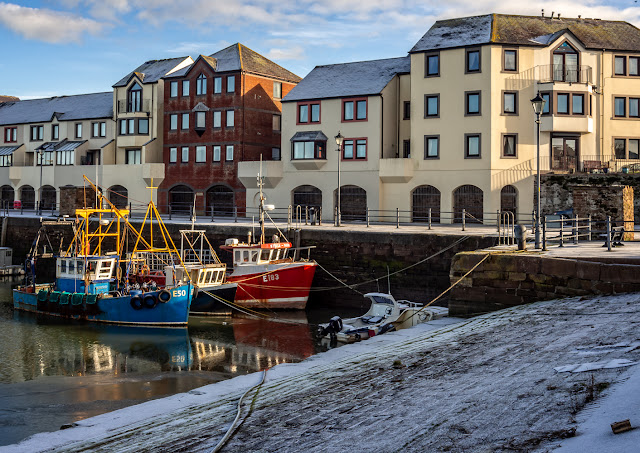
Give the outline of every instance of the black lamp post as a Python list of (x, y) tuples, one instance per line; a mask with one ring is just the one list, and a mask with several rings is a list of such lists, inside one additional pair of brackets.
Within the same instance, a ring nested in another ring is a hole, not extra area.
[(337, 199), (337, 210), (336, 215), (335, 226), (341, 226), (341, 214), (340, 183), (340, 170), (341, 152), (344, 138), (339, 131), (335, 137), (335, 141), (337, 146), (338, 158), (338, 176)]
[(541, 217), (541, 195), (540, 172), (540, 115), (544, 109), (545, 99), (541, 97), (539, 91), (536, 96), (531, 101), (534, 112), (536, 116), (537, 152), (537, 160), (536, 195), (536, 202), (535, 229), (535, 249), (541, 249), (541, 225), (540, 221)]

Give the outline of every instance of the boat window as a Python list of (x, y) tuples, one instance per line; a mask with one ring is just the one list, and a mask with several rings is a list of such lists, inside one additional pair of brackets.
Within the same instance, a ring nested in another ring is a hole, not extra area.
[(66, 271), (66, 260), (61, 260), (60, 263), (60, 271), (63, 273), (67, 272)]
[(205, 273), (206, 272), (202, 271), (200, 273), (198, 282), (201, 283), (203, 283), (205, 277)]
[(96, 263), (93, 261), (89, 261), (88, 264), (89, 271), (91, 272), (95, 271), (95, 269)]
[(393, 305), (393, 303), (390, 299), (379, 296), (371, 296), (373, 300), (377, 303)]
[(76, 264), (76, 269), (78, 274), (82, 274), (83, 272), (83, 262), (81, 261), (77, 261)]
[(217, 284), (218, 282), (222, 282), (222, 278), (223, 274), (221, 271), (217, 271), (216, 274), (216, 280)]
[(211, 281), (212, 271), (207, 271), (206, 274), (205, 282), (208, 283), (212, 282)]
[(259, 251), (252, 251), (251, 254), (251, 261), (255, 263), (257, 260), (259, 255)]
[(270, 250), (262, 250), (261, 255), (261, 259), (267, 261), (269, 260)]
[(102, 261), (100, 264), (100, 271), (102, 272), (106, 272), (110, 270), (111, 268), (111, 262), (109, 261)]
[(248, 262), (249, 260), (249, 251), (246, 250), (242, 252), (243, 254), (243, 260), (244, 262)]
[(70, 273), (74, 273), (74, 261), (69, 261), (68, 264), (68, 272)]
[(234, 261), (236, 262), (240, 262), (241, 260), (241, 252), (237, 250), (235, 252), (235, 256)]

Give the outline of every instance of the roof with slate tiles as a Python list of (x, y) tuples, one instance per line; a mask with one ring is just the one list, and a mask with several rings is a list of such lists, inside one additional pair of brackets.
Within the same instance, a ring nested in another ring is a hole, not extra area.
[[(208, 56), (199, 56), (203, 59), (217, 72), (221, 72), (242, 71), (259, 75), (264, 75), (273, 78), (296, 83), (300, 81), (300, 77), (280, 66), (272, 61), (240, 43), (237, 43)], [(193, 64), (167, 76), (166, 78), (181, 77), (187, 74), (193, 66)]]
[(384, 88), (396, 75), (410, 72), (410, 57), (405, 57), (317, 66), (297, 85), (286, 95), (282, 102), (330, 98), (337, 98), (349, 96), (363, 96), (379, 94)]
[(143, 84), (153, 83), (167, 75), (170, 71), (190, 57), (186, 56), (187, 57), (181, 57), (159, 60), (151, 60), (144, 63), (133, 71), (128, 74), (115, 84), (113, 86), (114, 88), (119, 87), (126, 86), (134, 75), (137, 75)]
[(30, 123), (45, 122), (51, 121), (54, 115), (61, 121), (67, 121), (113, 117), (113, 92), (104, 92), (88, 94), (47, 98), (0, 103), (0, 125), (6, 125)]
[(544, 46), (550, 42), (555, 34), (568, 30), (588, 49), (623, 51), (640, 51), (640, 30), (628, 22), (593, 19), (569, 18), (556, 18), (537, 16), (526, 16), (495, 14), (443, 20), (435, 23), (410, 51), (412, 53), (485, 44), (498, 44)]

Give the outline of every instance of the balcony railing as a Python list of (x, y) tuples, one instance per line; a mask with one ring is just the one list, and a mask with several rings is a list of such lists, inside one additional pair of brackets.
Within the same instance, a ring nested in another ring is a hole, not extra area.
[[(119, 114), (126, 113), (135, 113), (133, 112), (129, 112), (127, 109), (128, 105), (128, 101), (126, 100), (118, 100), (118, 112)], [(149, 99), (143, 99), (141, 105), (141, 109), (139, 110), (140, 112), (149, 113), (151, 110), (151, 100)]]
[(578, 83), (592, 83), (592, 69), (590, 66), (582, 65), (570, 65), (550, 64), (537, 66), (537, 80), (541, 83), (559, 82)]

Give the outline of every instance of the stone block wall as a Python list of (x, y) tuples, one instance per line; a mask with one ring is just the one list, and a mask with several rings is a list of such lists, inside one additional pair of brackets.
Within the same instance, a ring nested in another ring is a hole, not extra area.
[(84, 187), (66, 186), (60, 188), (60, 214), (63, 215), (75, 216), (75, 209), (81, 209), (85, 207), (91, 207), (95, 206), (95, 191), (90, 187)]
[[(449, 305), (450, 315), (467, 315), (498, 310), (521, 304), (572, 296), (582, 296), (623, 293), (640, 291), (640, 262), (620, 264), (572, 259), (554, 258), (532, 253), (503, 252), (493, 253), (475, 270), (451, 291)], [(486, 256), (488, 252), (477, 252), (462, 252), (455, 256), (452, 262), (450, 276), (452, 285)]]
[[(582, 218), (591, 215), (595, 223), (594, 228), (598, 230), (602, 230), (606, 229), (606, 219), (608, 215), (614, 221), (613, 226), (621, 226), (628, 231), (634, 231), (634, 197), (633, 188), (629, 186), (614, 185), (605, 187), (594, 186), (590, 185), (576, 185), (572, 187), (573, 209), (574, 214)], [(633, 232), (625, 233), (624, 240), (633, 240), (634, 236)]]

